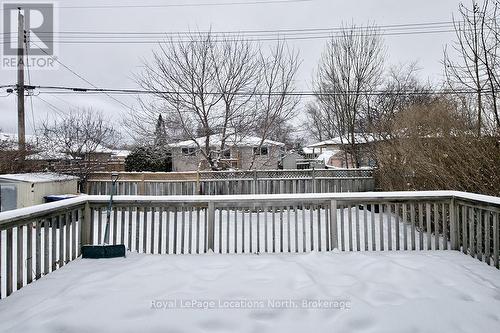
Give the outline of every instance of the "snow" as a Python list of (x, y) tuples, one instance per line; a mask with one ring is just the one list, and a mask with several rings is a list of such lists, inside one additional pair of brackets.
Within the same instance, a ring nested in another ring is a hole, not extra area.
[(131, 151), (129, 150), (120, 150), (114, 149), (116, 150), (111, 150), (112, 155), (117, 157), (124, 158), (128, 157), (131, 153)]
[[(327, 140), (323, 141), (307, 146), (307, 148), (324, 148), (330, 146), (336, 146), (349, 144), (351, 138), (345, 137), (339, 137), (341, 136)], [(363, 144), (372, 142), (376, 141), (374, 134), (368, 133), (364, 134), (362, 133), (356, 133), (354, 136), (354, 142), (358, 144)]]
[[(208, 196), (199, 195), (187, 196), (141, 196), (137, 195), (127, 196), (114, 196), (114, 201), (147, 201), (156, 202), (154, 201), (165, 202), (172, 201), (176, 202), (180, 201), (191, 202), (223, 202), (234, 201), (234, 202), (247, 200), (262, 201), (298, 200), (300, 202), (316, 199), (346, 200), (353, 199), (369, 202), (380, 200), (415, 199), (434, 199), (445, 198), (450, 199), (455, 198), (467, 200), (478, 201), (490, 204), (500, 205), (500, 197), (496, 197), (478, 194), (456, 191), (406, 191), (384, 192), (355, 192), (333, 193), (316, 193), (294, 194), (277, 194), (255, 195), (230, 195)], [(94, 201), (101, 202), (105, 202), (109, 201), (109, 196), (88, 196)]]
[(46, 150), (48, 151), (42, 151), (34, 154), (30, 154), (27, 158), (29, 160), (37, 161), (56, 160), (69, 160), (73, 158), (68, 154), (61, 152), (50, 150)]
[(24, 174), (4, 174), (0, 175), (0, 180), (18, 181), (25, 182), (35, 183), (54, 182), (73, 180), (78, 179), (78, 177), (61, 174), (53, 173), (26, 173)]
[(322, 162), (323, 162), (326, 164), (328, 163), (331, 158), (332, 157), (337, 155), (343, 151), (340, 150), (325, 150), (315, 159)]
[[(500, 317), (500, 271), (457, 252), (437, 252), (317, 253), (294, 255), (220, 255), (167, 256), (130, 254), (126, 258), (103, 260), (77, 260), (25, 288), (0, 302), (0, 332), (142, 332), (146, 331), (171, 332), (396, 332), (498, 332)], [(315, 306), (319, 300), (324, 301), (322, 309)]]

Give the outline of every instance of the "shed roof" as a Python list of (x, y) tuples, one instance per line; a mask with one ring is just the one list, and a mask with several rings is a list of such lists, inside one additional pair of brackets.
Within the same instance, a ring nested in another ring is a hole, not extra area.
[(26, 173), (24, 174), (6, 174), (0, 175), (0, 180), (4, 180), (22, 182), (36, 183), (59, 182), (72, 180), (76, 180), (79, 178), (75, 176), (53, 173)]

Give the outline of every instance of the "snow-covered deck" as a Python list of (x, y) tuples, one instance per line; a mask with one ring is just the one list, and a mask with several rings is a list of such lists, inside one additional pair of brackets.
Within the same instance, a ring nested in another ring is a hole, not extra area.
[[(77, 260), (29, 285), (0, 302), (0, 331), (11, 332), (252, 332), (468, 332), (494, 333), (500, 326), (500, 271), (479, 261), (455, 251), (344, 253), (335, 251), (328, 253), (249, 255), (221, 255), (166, 256), (129, 253), (127, 258), (107, 260)], [(192, 301), (207, 301), (197, 305), (208, 309), (193, 308)], [(322, 308), (318, 308), (319, 301), (323, 301)]]

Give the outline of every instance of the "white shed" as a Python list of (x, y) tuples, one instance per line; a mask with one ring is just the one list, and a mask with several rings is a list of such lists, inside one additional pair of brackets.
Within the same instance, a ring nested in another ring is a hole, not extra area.
[(78, 177), (52, 173), (29, 173), (25, 174), (8, 174), (0, 175), (0, 211), (4, 211), (32, 206), (44, 203), (45, 201), (44, 197), (50, 195), (73, 194), (77, 194)]
[(305, 158), (301, 155), (297, 153), (292, 151), (284, 155), (283, 159), (282, 160), (282, 165), (283, 169), (288, 170), (293, 169), (297, 169), (297, 161)]

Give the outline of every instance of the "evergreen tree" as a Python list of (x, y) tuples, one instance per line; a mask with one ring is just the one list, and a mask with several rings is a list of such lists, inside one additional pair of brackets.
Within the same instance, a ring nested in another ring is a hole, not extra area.
[(163, 148), (167, 146), (168, 143), (166, 130), (165, 123), (161, 114), (160, 114), (158, 118), (155, 130), (154, 137), (154, 146)]

